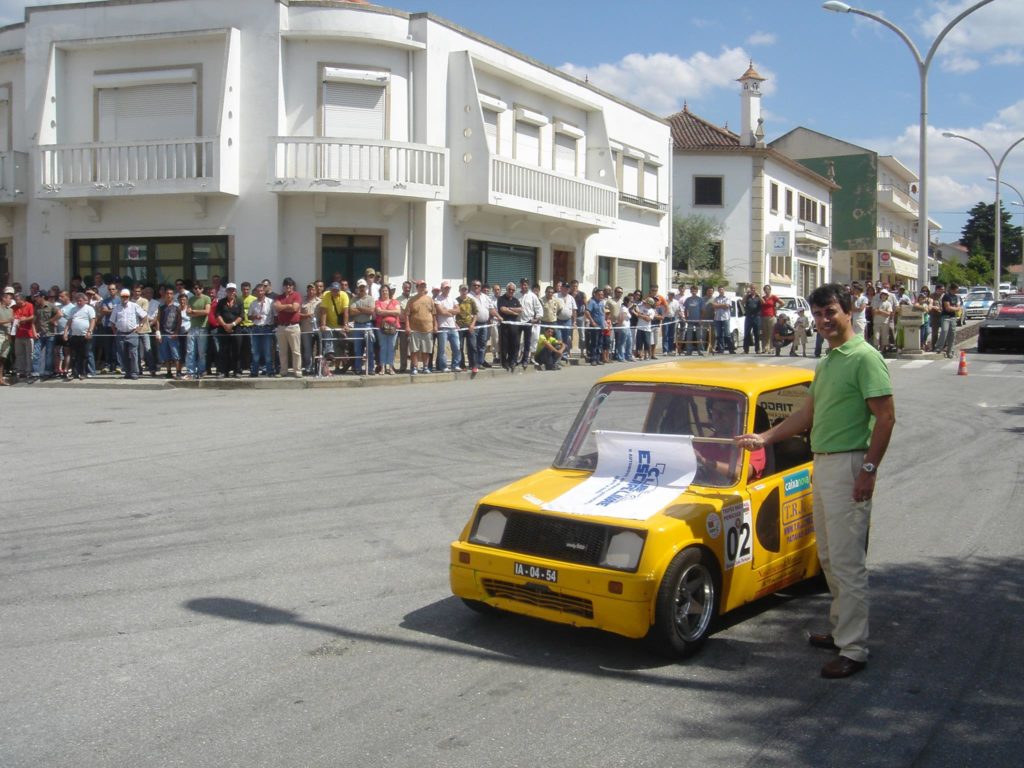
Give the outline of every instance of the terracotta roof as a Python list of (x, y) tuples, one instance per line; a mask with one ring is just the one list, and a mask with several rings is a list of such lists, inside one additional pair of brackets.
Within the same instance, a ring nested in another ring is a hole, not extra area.
[(751, 60), (748, 69), (737, 81), (741, 81), (745, 79), (753, 79), (761, 81), (767, 80), (759, 74), (753, 67), (752, 61)]
[(832, 189), (840, 189), (839, 185), (771, 147), (754, 147), (740, 145), (739, 136), (726, 128), (717, 126), (693, 114), (684, 103), (683, 110), (666, 118), (670, 126), (674, 152), (750, 153), (755, 154), (760, 153)]
[(666, 118), (670, 125), (674, 149), (679, 150), (706, 149), (739, 149), (739, 136), (725, 128), (719, 127), (691, 113), (685, 104), (683, 110)]

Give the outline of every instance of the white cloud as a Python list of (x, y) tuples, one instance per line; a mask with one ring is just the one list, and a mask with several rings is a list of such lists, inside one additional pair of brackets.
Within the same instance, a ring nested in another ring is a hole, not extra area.
[(1024, 50), (1004, 50), (991, 57), (990, 63), (994, 65), (1007, 65), (1011, 66), (1024, 64)]
[[(958, 23), (942, 42), (937, 54), (943, 69), (952, 72), (962, 72), (973, 71), (978, 65), (965, 67), (965, 62), (972, 59), (963, 52), (970, 52), (973, 56), (993, 52), (998, 56), (1006, 55), (1019, 57), (1023, 55), (1020, 32), (1024, 25), (1024, 3), (998, 0), (975, 11)], [(928, 9), (918, 13), (920, 30), (927, 38), (927, 47), (948, 23), (972, 4), (975, 0), (933, 0)]]
[[(724, 48), (717, 56), (699, 52), (685, 59), (673, 54), (661, 53), (649, 54), (633, 53), (627, 55), (617, 62), (586, 66), (570, 63), (564, 64), (560, 69), (580, 79), (586, 78), (598, 87), (658, 114), (666, 115), (679, 110), (685, 100), (701, 98), (715, 91), (738, 88), (735, 81), (749, 67), (750, 55), (742, 48)], [(768, 79), (763, 90), (767, 95), (773, 92), (771, 72), (759, 68), (760, 73)]]
[(942, 69), (948, 72), (960, 74), (964, 74), (975, 71), (980, 68), (980, 63), (974, 58), (957, 53), (942, 58)]
[(749, 36), (746, 41), (749, 46), (767, 46), (774, 45), (777, 40), (776, 34), (772, 33), (759, 31)]
[[(994, 175), (993, 162), (975, 145), (959, 139), (942, 137), (944, 131), (960, 134), (976, 141), (988, 150), (998, 162), (1008, 148), (1024, 134), (1024, 99), (1003, 108), (982, 123), (970, 126), (930, 126), (928, 130), (928, 194), (929, 216), (943, 224), (942, 239), (958, 235), (966, 217), (966, 212), (980, 201), (992, 202), (994, 195), (994, 183), (986, 179)], [(919, 130), (916, 124), (908, 125), (898, 136), (851, 139), (855, 143), (883, 154), (892, 154), (912, 170), (918, 169), (919, 149), (918, 144)], [(1024, 141), (1012, 149), (1002, 164), (1001, 178), (1024, 192)], [(1017, 197), (1005, 186), (1001, 192), (1008, 199)], [(1014, 206), (1013, 213), (1020, 214), (1020, 209)]]

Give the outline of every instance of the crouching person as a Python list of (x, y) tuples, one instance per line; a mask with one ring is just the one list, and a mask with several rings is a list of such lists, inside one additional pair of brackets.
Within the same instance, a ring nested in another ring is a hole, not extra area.
[(787, 315), (781, 313), (778, 317), (772, 333), (772, 339), (776, 357), (780, 356), (782, 349), (794, 342), (795, 336), (794, 326), (790, 323)]
[(559, 363), (565, 350), (565, 346), (556, 333), (555, 328), (541, 327), (534, 358), (535, 362), (545, 370), (557, 370), (561, 367)]

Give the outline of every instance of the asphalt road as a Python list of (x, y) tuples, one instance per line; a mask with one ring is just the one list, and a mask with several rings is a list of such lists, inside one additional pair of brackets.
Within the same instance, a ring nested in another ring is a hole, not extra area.
[(634, 641), (514, 618), (490, 619), (471, 613), (447, 592), (447, 550), (480, 494), (548, 463), (598, 369), (374, 389), (245, 392), (17, 387), (0, 393), (0, 767), (69, 766), (467, 766), (1019, 766), (1024, 752), (1021, 645), (1024, 634), (1024, 450), (1024, 357), (972, 356), (966, 379), (947, 361), (893, 362), (899, 425), (879, 479), (872, 533), (873, 657), (866, 671), (844, 682), (818, 678), (826, 653), (806, 646), (805, 632), (823, 627), (828, 598), (807, 589), (772, 597), (729, 618), (697, 657), (669, 664)]

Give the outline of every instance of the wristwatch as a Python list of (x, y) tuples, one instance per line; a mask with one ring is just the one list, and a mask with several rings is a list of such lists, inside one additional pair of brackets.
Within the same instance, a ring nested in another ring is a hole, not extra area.
[(865, 462), (867, 463), (862, 464), (862, 471), (869, 474), (874, 474), (877, 469), (877, 465), (869, 462)]

